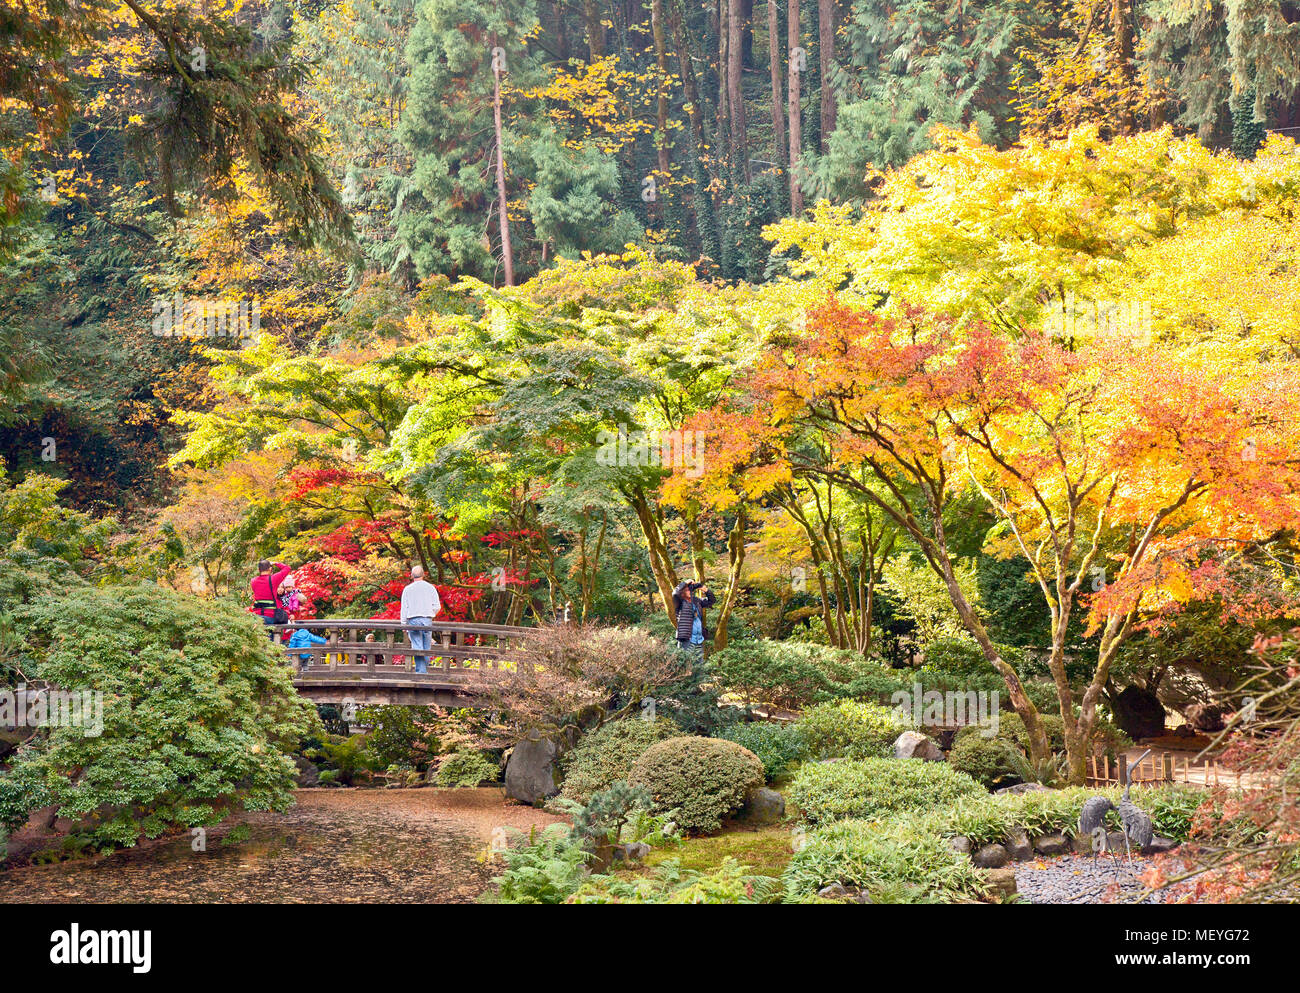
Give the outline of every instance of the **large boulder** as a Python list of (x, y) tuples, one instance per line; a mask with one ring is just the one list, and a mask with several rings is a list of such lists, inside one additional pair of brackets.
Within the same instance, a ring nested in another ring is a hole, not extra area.
[(937, 743), (927, 736), (915, 731), (904, 731), (894, 743), (894, 757), (900, 759), (920, 759), (930, 761), (943, 761), (945, 757)]
[(555, 767), (558, 748), (554, 741), (544, 738), (528, 738), (517, 743), (511, 751), (506, 767), (505, 778), (505, 791), (507, 797), (529, 804), (537, 805), (560, 791), (559, 777)]
[(785, 799), (779, 792), (765, 787), (758, 787), (749, 792), (743, 810), (742, 819), (751, 824), (758, 825), (778, 824), (785, 816)]
[(1165, 709), (1154, 693), (1131, 684), (1115, 697), (1113, 703), (1116, 725), (1133, 739), (1157, 737), (1163, 734), (1165, 722)]
[(319, 779), (319, 769), (314, 763), (302, 756), (294, 756), (294, 763), (297, 768), (296, 785), (300, 788), (311, 788), (317, 786)]

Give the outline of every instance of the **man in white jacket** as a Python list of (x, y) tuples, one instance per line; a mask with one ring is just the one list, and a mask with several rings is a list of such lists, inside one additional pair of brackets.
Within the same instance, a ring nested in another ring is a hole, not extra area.
[[(433, 620), (441, 611), (441, 603), (435, 586), (424, 580), (424, 569), (417, 564), (411, 570), (411, 583), (404, 587), (401, 599), (401, 620), (402, 624), (431, 628)], [(412, 648), (416, 650), (430, 650), (432, 630), (408, 632)], [(427, 673), (427, 655), (418, 655), (414, 657), (414, 672)]]

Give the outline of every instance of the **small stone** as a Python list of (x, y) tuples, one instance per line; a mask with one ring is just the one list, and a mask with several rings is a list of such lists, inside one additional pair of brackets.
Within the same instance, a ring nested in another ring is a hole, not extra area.
[(1052, 833), (1039, 836), (1033, 840), (1033, 846), (1036, 851), (1045, 856), (1052, 857), (1063, 855), (1071, 852), (1071, 844), (1069, 839), (1061, 833)]
[(1010, 858), (1006, 848), (998, 843), (983, 845), (972, 857), (974, 865), (981, 868), (992, 869), (1000, 868), (1006, 865)]
[(839, 883), (834, 883), (820, 889), (817, 894), (819, 897), (827, 899), (842, 899), (847, 898), (851, 895), (848, 889)]
[(990, 893), (1001, 901), (1017, 894), (1016, 870), (1012, 867), (1008, 866), (989, 870), (984, 876)]
[(1112, 831), (1107, 833), (1107, 850), (1111, 852), (1125, 853), (1126, 849), (1126, 840), (1125, 836), (1122, 832)]
[(972, 850), (972, 843), (968, 837), (959, 835), (950, 839), (949, 843), (954, 850), (960, 853), (969, 855)]
[(643, 842), (620, 844), (613, 846), (613, 861), (631, 862), (640, 860), (650, 853), (651, 849), (649, 845)]
[(1081, 854), (1090, 854), (1092, 851), (1092, 839), (1088, 836), (1072, 836), (1071, 841), (1073, 852)]
[(1027, 861), (1033, 858), (1033, 848), (1025, 831), (1019, 828), (1012, 828), (1007, 833), (1005, 841), (1005, 847), (1011, 857), (1018, 861)]
[(1168, 852), (1179, 846), (1179, 842), (1173, 839), (1157, 835), (1153, 837), (1152, 842), (1142, 849), (1142, 854), (1158, 854)]

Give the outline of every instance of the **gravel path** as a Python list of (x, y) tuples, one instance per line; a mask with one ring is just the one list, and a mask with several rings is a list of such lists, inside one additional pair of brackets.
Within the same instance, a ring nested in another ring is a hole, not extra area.
[[(1017, 889), (1021, 897), (1028, 902), (1042, 904), (1085, 903), (1114, 903), (1133, 902), (1146, 888), (1140, 881), (1141, 876), (1153, 864), (1151, 859), (1139, 856), (1128, 859), (1118, 855), (1106, 854), (1095, 857), (1084, 853), (1045, 860), (1039, 860), (1018, 864), (1015, 868)], [(1148, 895), (1141, 903), (1165, 903), (1168, 897), (1167, 891)]]

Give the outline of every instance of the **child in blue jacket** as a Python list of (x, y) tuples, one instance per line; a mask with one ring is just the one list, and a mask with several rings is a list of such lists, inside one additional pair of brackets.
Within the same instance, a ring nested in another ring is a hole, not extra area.
[[(305, 628), (297, 628), (293, 633), (288, 643), (289, 648), (301, 648), (316, 645), (326, 644), (328, 639), (314, 634)], [(307, 653), (299, 653), (300, 669), (305, 669), (313, 656)]]

